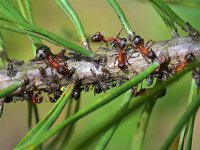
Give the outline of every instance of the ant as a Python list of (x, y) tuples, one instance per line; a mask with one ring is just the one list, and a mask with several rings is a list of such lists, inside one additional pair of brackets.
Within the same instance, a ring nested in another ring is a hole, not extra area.
[(129, 64), (126, 54), (124, 51), (124, 49), (121, 49), (118, 45), (118, 55), (115, 59), (114, 65), (115, 65), (117, 60), (118, 62), (118, 68), (120, 68), (122, 70), (126, 68), (127, 68), (126, 63), (126, 61), (128, 65)]
[(75, 69), (73, 66), (69, 71), (67, 63), (62, 64), (64, 65), (59, 64), (62, 62), (63, 63), (60, 59), (60, 55), (55, 56), (51, 53), (50, 48), (44, 45), (43, 45), (39, 47), (38, 47), (36, 51), (36, 57), (42, 60), (47, 60), (48, 64), (53, 68), (56, 69), (57, 72), (62, 75), (67, 77), (71, 77), (75, 71)]
[(195, 60), (195, 57), (193, 53), (187, 53), (184, 58), (184, 60), (175, 67), (175, 71), (176, 73), (180, 72), (189, 64)]
[(146, 58), (151, 59), (152, 62), (156, 59), (154, 58), (158, 58), (157, 57), (153, 50), (151, 49), (150, 51), (148, 46), (147, 48), (146, 46), (150, 41), (147, 42), (145, 46), (144, 43), (144, 39), (142, 38), (138, 35), (137, 35), (131, 40), (129, 40), (133, 43), (131, 44), (133, 48), (138, 49), (142, 55)]
[(107, 44), (109, 43), (113, 46), (111, 47), (116, 47), (116, 46), (122, 49), (124, 49), (127, 45), (127, 39), (125, 38), (121, 38), (120, 39), (119, 34), (120, 36), (122, 29), (116, 37), (113, 37), (105, 38), (103, 33), (99, 32), (97, 32), (92, 36), (91, 41), (94, 42), (102, 42), (106, 43), (107, 48), (108, 46)]

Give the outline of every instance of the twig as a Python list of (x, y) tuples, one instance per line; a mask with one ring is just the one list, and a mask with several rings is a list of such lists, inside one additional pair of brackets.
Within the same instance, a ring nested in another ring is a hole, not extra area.
[[(158, 57), (162, 55), (166, 56), (168, 55), (171, 61), (170, 64), (176, 64), (178, 60), (182, 60), (188, 51), (191, 52), (198, 58), (200, 57), (200, 43), (194, 41), (189, 37), (182, 37), (174, 39), (167, 41), (156, 42), (152, 47)], [(47, 86), (43, 84), (41, 75), (39, 72), (39, 67), (45, 67), (46, 65), (44, 61), (36, 61), (32, 62), (26, 63), (21, 66), (14, 66), (14, 68), (17, 72), (16, 76), (12, 78), (8, 77), (7, 74), (8, 71), (5, 69), (0, 70), (0, 89), (4, 89), (12, 84), (16, 81), (23, 80), (24, 76), (26, 76), (33, 82), (34, 82), (38, 90), (43, 90), (47, 88)], [(137, 57), (129, 59), (129, 63), (127, 71), (125, 73), (116, 66), (114, 66), (114, 62), (118, 52), (108, 52), (103, 54), (108, 58), (105, 66), (109, 71), (112, 78), (112, 80), (117, 80), (120, 78), (130, 78), (136, 75), (147, 68), (150, 64), (140, 54), (138, 57), (138, 53), (134, 53)], [(99, 79), (93, 76), (90, 69), (94, 70), (97, 76), (103, 77), (103, 80), (106, 81), (110, 80), (111, 78), (105, 78), (105, 74), (101, 70), (102, 66), (89, 60), (83, 59), (80, 61), (78, 61), (72, 57), (72, 58), (67, 61), (67, 63), (70, 70), (74, 66), (76, 69), (75, 76), (82, 80), (82, 84), (90, 84), (94, 83)], [(61, 85), (65, 85), (68, 84), (70, 79), (63, 78), (61, 75), (58, 75), (58, 79), (61, 80)], [(50, 68), (46, 69), (48, 77), (51, 77), (52, 72)], [(129, 52), (129, 54), (131, 53), (133, 52)]]

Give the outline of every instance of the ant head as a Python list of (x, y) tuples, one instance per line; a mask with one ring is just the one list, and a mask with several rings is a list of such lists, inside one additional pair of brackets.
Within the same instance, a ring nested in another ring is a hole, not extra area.
[(139, 46), (143, 44), (144, 43), (144, 39), (142, 38), (138, 35), (136, 35), (133, 39), (132, 44), (135, 46)]
[(120, 49), (124, 49), (126, 47), (127, 43), (127, 39), (126, 38), (122, 38), (119, 43), (119, 47)]
[(43, 46), (39, 46), (36, 50), (36, 57), (42, 59), (42, 60), (48, 58), (51, 54), (50, 48), (45, 45), (41, 45)]
[(186, 53), (185, 60), (187, 63), (190, 63), (195, 60), (195, 57), (193, 53), (188, 53), (187, 55)]
[(103, 40), (104, 36), (104, 34), (99, 32), (97, 32), (92, 36), (91, 41), (94, 42), (101, 42)]

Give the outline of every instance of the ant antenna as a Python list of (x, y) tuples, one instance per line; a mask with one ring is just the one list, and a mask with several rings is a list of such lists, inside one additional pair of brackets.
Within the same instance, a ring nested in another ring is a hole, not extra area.
[(116, 37), (120, 37), (119, 36), (123, 30), (123, 28), (122, 28)]

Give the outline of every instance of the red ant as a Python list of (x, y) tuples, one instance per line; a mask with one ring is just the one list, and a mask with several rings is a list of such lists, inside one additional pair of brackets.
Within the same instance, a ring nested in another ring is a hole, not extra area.
[[(144, 44), (144, 39), (142, 38), (138, 35), (137, 35), (131, 40), (132, 42), (132, 47), (136, 49), (139, 49), (140, 53), (144, 56), (149, 59), (151, 59), (152, 62), (155, 58), (157, 58), (156, 54), (153, 52), (155, 51), (149, 50), (149, 47), (146, 47)], [(146, 45), (148, 45), (149, 42), (148, 41)]]
[(179, 63), (175, 68), (175, 71), (176, 73), (181, 71), (189, 64), (196, 59), (195, 58), (195, 57), (193, 53), (187, 53), (184, 58), (183, 62)]
[(36, 51), (36, 55), (38, 59), (39, 58), (43, 60), (47, 59), (45, 60), (47, 60), (49, 65), (53, 68), (57, 70), (56, 71), (60, 74), (64, 76), (68, 76), (69, 77), (75, 72), (75, 68), (74, 67), (69, 70), (68, 67), (68, 66), (65, 62), (62, 66), (60, 63), (62, 63), (59, 57), (61, 55), (57, 55), (55, 58), (54, 56), (51, 52), (49, 48), (50, 47), (48, 47), (44, 45), (39, 47), (38, 47)]
[(124, 69), (128, 66), (126, 66), (126, 61), (129, 65), (126, 54), (123, 50), (124, 49), (118, 48), (118, 55), (115, 59), (114, 65), (115, 65), (117, 59), (118, 61), (118, 67), (123, 70)]

